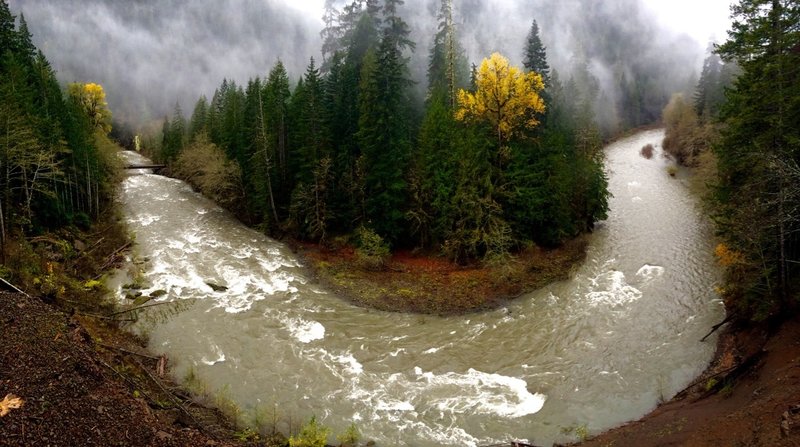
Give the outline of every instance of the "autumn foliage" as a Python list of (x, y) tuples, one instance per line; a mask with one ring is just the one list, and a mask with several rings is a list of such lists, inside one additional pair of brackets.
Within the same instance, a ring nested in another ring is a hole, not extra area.
[(85, 84), (79, 83), (74, 83), (69, 86), (69, 94), (75, 98), (82, 106), (91, 123), (94, 128), (102, 131), (106, 134), (111, 131), (111, 120), (112, 116), (107, 104), (105, 91), (101, 85), (94, 83), (89, 83)]
[(532, 129), (540, 123), (537, 116), (545, 111), (545, 103), (539, 94), (544, 88), (542, 76), (534, 72), (523, 73), (519, 68), (510, 65), (509, 60), (498, 53), (494, 53), (487, 59), (483, 60), (477, 74), (475, 91), (460, 90), (458, 94), (459, 107), (455, 114), (457, 121), (482, 121), (491, 125), (496, 132), (497, 138), (500, 143), (507, 140), (519, 129)]

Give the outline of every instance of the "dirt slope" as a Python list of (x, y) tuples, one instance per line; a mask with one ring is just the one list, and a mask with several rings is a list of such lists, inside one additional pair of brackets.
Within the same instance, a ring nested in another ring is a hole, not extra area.
[[(753, 329), (737, 332), (729, 332), (721, 337), (716, 361), (706, 374), (692, 387), (639, 421), (620, 427), (581, 444), (587, 446), (800, 446), (800, 320), (795, 318), (783, 324), (776, 332), (770, 334), (762, 329)], [(745, 362), (753, 366), (744, 368), (735, 368)], [(722, 378), (732, 373), (734, 377), (728, 380)]]
[[(36, 299), (20, 294), (0, 293), (0, 399), (11, 393), (25, 400), (21, 409), (13, 409), (0, 420), (0, 446), (184, 446), (225, 445), (206, 434), (181, 422), (174, 409), (168, 409), (170, 402), (157, 406), (143, 397), (148, 387), (142, 386), (141, 391), (131, 390), (134, 379), (124, 379), (117, 371), (126, 369), (126, 360), (102, 350), (75, 319)], [(164, 399), (148, 393), (153, 402)], [(120, 340), (106, 340), (116, 344)]]

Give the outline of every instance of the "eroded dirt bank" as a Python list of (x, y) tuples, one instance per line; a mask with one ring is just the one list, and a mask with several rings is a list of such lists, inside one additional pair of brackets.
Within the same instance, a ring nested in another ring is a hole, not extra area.
[(688, 389), (640, 420), (626, 425), (584, 442), (581, 446), (800, 446), (800, 320), (796, 317), (785, 322), (775, 331), (760, 327), (728, 331), (720, 337), (716, 359), (711, 368)]
[(38, 299), (21, 294), (0, 293), (0, 399), (10, 393), (25, 401), (21, 408), (11, 410), (0, 419), (0, 445), (19, 446), (183, 446), (230, 445), (224, 440), (231, 432), (213, 411), (199, 406), (186, 398), (179, 398), (168, 380), (159, 378), (158, 358), (149, 357), (140, 344), (122, 332), (96, 326), (87, 330), (79, 318), (64, 313)]

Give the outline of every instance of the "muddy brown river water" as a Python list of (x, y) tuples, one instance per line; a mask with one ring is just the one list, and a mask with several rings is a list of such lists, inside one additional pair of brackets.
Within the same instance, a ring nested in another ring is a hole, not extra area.
[[(185, 303), (174, 314), (155, 313), (143, 318), (136, 329), (148, 333), (153, 351), (167, 353), (179, 378), (191, 369), (210, 389), (237, 402), (246, 420), (277, 406), (282, 428), (314, 415), (324, 424), (341, 433), (354, 420), (365, 439), (373, 439), (381, 446), (477, 446), (517, 439), (544, 445), (572, 440), (584, 432), (595, 433), (641, 416), (680, 390), (705, 368), (713, 354), (716, 340), (698, 341), (724, 315), (724, 308), (713, 290), (720, 273), (714, 262), (712, 235), (697, 198), (688, 191), (683, 173), (671, 178), (660, 146), (664, 131), (644, 131), (610, 145), (606, 150), (611, 193), (610, 216), (592, 235), (587, 260), (570, 279), (529, 294), (500, 309), (484, 313), (446, 317), (386, 313), (353, 306), (314, 282), (287, 247), (246, 227), (182, 182), (142, 171), (126, 177), (119, 196), (128, 225), (136, 237), (135, 257), (148, 260), (140, 265), (147, 293), (163, 288), (168, 293), (159, 299)], [(647, 142), (656, 145), (656, 156), (649, 161), (638, 154)], [(225, 286), (228, 290), (214, 291), (207, 283)], [(125, 153), (131, 161), (139, 155)]]

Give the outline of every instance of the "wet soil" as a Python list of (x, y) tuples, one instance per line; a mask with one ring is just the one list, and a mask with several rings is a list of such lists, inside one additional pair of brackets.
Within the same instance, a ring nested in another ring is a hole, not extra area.
[(293, 249), (304, 259), (319, 281), (336, 291), (338, 295), (348, 298), (356, 305), (387, 311), (410, 313), (449, 315), (483, 311), (501, 307), (513, 299), (558, 280), (565, 280), (586, 257), (587, 239), (580, 237), (554, 249), (531, 247), (494, 265), (481, 264), (461, 265), (434, 254), (400, 251), (393, 253), (380, 269), (365, 268), (358, 260), (355, 250), (351, 247), (330, 248), (315, 244), (293, 242)]

